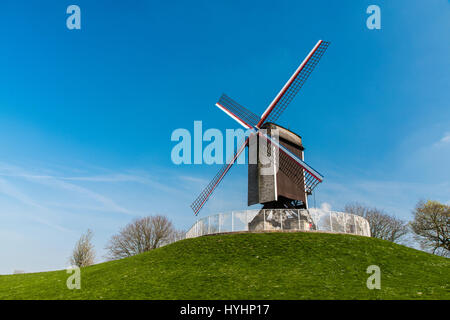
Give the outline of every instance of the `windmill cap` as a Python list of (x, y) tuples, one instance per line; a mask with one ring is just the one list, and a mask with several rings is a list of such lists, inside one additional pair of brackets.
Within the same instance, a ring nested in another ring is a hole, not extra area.
[(275, 129), (279, 130), (279, 138), (288, 142), (298, 147), (302, 150), (304, 150), (304, 148), (302, 144), (302, 137), (293, 132), (279, 125), (272, 123), (269, 122), (264, 124), (261, 128), (262, 129)]

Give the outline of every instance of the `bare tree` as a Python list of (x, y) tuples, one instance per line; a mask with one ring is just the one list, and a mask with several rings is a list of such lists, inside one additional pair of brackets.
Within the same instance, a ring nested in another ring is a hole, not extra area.
[(83, 267), (88, 266), (94, 264), (95, 256), (94, 247), (91, 242), (93, 235), (93, 233), (89, 228), (86, 233), (82, 235), (76, 244), (71, 257), (70, 258), (70, 263), (79, 267)]
[(178, 241), (186, 238), (185, 237), (186, 232), (183, 230), (174, 230), (170, 237), (169, 236), (169, 241), (172, 242)]
[(399, 242), (409, 231), (407, 222), (390, 215), (377, 208), (371, 208), (361, 204), (357, 203), (351, 203), (344, 206), (344, 211), (353, 214), (358, 215), (364, 218), (368, 221), (370, 226), (371, 236), (374, 237), (394, 242)]
[(450, 206), (442, 204), (436, 201), (429, 201), (425, 202), (420, 200), (413, 211), (414, 219), (410, 224), (411, 228), (415, 235), (416, 241), (417, 239), (423, 249), (442, 256), (450, 256), (450, 236), (449, 232), (450, 218)]
[(123, 228), (118, 234), (113, 236), (106, 247), (108, 253), (107, 257), (112, 260), (131, 256), (151, 250), (156, 248), (171, 240), (176, 232), (171, 221), (165, 216), (158, 215), (156, 216), (150, 216), (138, 219), (135, 220)]

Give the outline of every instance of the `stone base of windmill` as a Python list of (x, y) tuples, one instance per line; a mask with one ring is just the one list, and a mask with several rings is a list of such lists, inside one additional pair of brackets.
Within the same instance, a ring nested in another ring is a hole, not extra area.
[(300, 230), (309, 231), (316, 230), (316, 227), (308, 211), (304, 210), (301, 211), (297, 210), (281, 210), (272, 211), (278, 213), (273, 215), (271, 210), (262, 210), (254, 217), (252, 221), (248, 223), (248, 231), (270, 231), (293, 230)]

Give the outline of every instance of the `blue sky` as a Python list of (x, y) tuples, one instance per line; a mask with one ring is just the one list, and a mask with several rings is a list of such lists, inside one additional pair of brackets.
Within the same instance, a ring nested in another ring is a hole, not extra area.
[[(318, 39), (332, 41), (329, 49), (299, 94), (277, 122), (303, 136), (306, 161), (326, 177), (315, 194), (317, 207), (325, 202), (338, 211), (346, 202), (357, 201), (381, 208), (404, 219), (411, 219), (411, 210), (419, 199), (431, 199), (450, 203), (450, 72), (450, 6), (448, 1), (253, 1), (173, 1), (167, 4), (137, 0), (118, 3), (107, 1), (2, 1), (0, 8), (0, 274), (15, 270), (38, 271), (65, 268), (74, 243), (87, 228), (93, 229), (98, 261), (102, 260), (107, 239), (135, 217), (158, 213), (168, 215), (178, 228), (188, 228), (195, 221), (189, 205), (220, 166), (173, 165), (169, 156), (175, 143), (169, 139), (176, 128), (193, 129), (194, 120), (203, 120), (203, 128), (238, 128), (238, 124), (213, 106), (223, 92), (260, 115)], [(246, 166), (237, 166), (232, 170), (200, 215), (246, 208)], [(381, 30), (366, 29), (366, 7), (375, 3), (381, 7)], [(81, 7), (81, 30), (67, 30), (66, 9), (72, 3)]]

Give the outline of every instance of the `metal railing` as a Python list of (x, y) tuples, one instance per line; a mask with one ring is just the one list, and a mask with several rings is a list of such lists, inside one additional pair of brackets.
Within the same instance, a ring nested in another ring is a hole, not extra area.
[(282, 231), (286, 230), (299, 231), (318, 231), (336, 233), (345, 233), (366, 236), (370, 236), (370, 229), (368, 221), (360, 216), (342, 212), (330, 211), (326, 211), (319, 209), (258, 209), (252, 210), (233, 211), (229, 213), (221, 213), (202, 218), (196, 221), (186, 234), (184, 238), (192, 238), (210, 234), (249, 231)]

